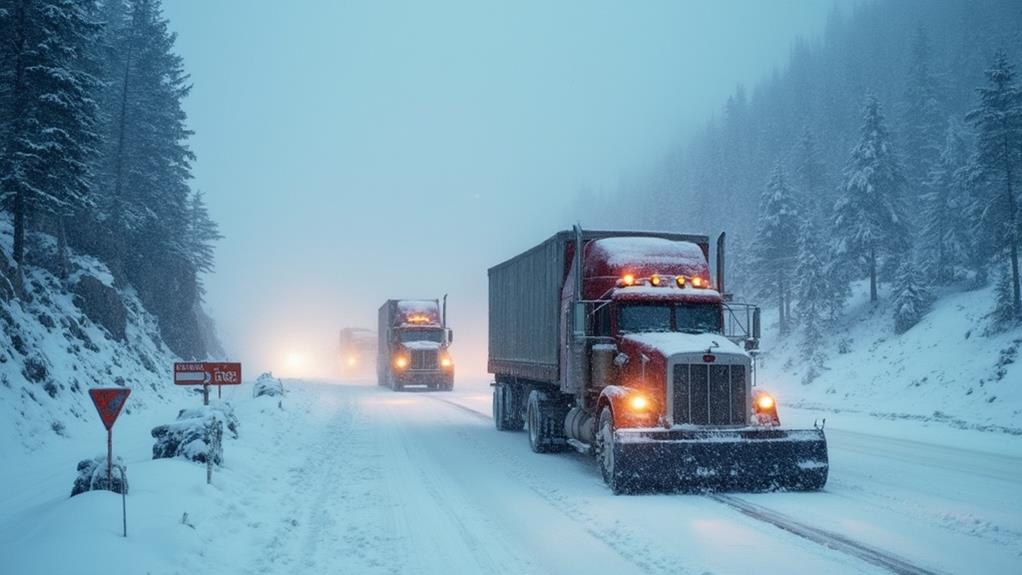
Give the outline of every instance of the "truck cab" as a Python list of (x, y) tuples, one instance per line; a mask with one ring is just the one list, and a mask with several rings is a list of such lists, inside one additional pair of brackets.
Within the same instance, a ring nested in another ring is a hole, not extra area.
[(397, 390), (410, 386), (424, 386), (428, 388), (449, 391), (453, 389), (454, 363), (449, 349), (453, 341), (453, 332), (446, 324), (446, 298), (441, 309), (440, 300), (387, 300), (379, 310), (379, 351), (377, 355), (378, 384)]

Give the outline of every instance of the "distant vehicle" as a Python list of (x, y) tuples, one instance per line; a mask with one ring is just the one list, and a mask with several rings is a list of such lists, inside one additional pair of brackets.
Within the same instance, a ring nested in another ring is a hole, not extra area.
[(371, 372), (377, 349), (377, 334), (371, 329), (354, 327), (341, 328), (339, 339), (339, 361), (342, 374), (350, 376), (355, 375), (367, 375)]
[(446, 325), (446, 295), (441, 306), (440, 300), (387, 300), (379, 310), (377, 368), (378, 384), (398, 391), (409, 385), (425, 385), (428, 389), (453, 390), (454, 364), (449, 349), (453, 339), (453, 331)]
[(710, 284), (708, 237), (667, 233), (584, 231), (577, 228), (559, 233), (539, 245), (489, 270), (489, 371), (494, 374), (493, 415), (497, 430), (528, 430), (529, 443), (535, 453), (565, 450), (571, 440), (597, 457), (605, 482), (616, 493), (648, 488), (726, 487), (820, 489), (826, 483), (829, 466), (824, 429), (782, 429), (774, 399), (754, 386), (754, 354), (759, 340), (759, 308), (730, 302), (724, 291), (724, 234), (717, 241), (717, 285)]

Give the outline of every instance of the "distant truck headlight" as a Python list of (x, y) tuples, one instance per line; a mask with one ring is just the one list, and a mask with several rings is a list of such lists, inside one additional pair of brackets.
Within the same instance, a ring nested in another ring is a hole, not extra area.
[(407, 358), (403, 356), (398, 356), (394, 361), (395, 367), (399, 369), (403, 369), (407, 367), (409, 362)]
[(442, 367), (447, 368), (449, 368), (453, 366), (453, 362), (451, 358), (449, 357), (443, 357), (440, 362)]

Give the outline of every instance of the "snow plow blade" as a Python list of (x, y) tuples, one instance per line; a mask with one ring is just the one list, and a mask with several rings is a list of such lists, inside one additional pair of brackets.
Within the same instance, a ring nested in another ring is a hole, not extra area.
[(826, 482), (829, 467), (826, 440), (823, 429), (790, 430), (770, 429), (754, 430), (701, 430), (617, 429), (614, 454), (624, 491), (661, 490), (820, 490)]

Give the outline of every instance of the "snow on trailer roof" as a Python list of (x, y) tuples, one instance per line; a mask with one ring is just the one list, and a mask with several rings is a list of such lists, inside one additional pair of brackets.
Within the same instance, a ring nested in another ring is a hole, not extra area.
[(684, 263), (693, 266), (705, 265), (705, 257), (700, 247), (694, 243), (654, 237), (616, 237), (596, 240), (592, 244), (591, 249), (594, 255), (599, 254), (612, 268), (638, 264), (643, 265), (670, 265)]
[[(582, 229), (582, 241), (589, 242), (612, 238), (654, 238), (676, 242), (689, 242), (701, 246), (705, 245), (708, 250), (709, 242), (709, 237), (705, 235), (657, 231), (621, 230), (596, 230)], [(562, 245), (575, 239), (575, 232), (569, 229), (560, 231), (538, 244), (527, 250), (505, 260), (489, 268), (489, 273), (511, 264), (515, 261), (547, 247), (552, 241)]]

